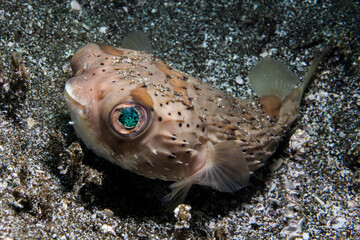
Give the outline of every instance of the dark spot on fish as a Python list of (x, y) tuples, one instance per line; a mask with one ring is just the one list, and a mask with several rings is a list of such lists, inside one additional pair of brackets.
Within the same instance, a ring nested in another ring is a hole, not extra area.
[(191, 126), (188, 124), (185, 125), (189, 128)]
[(104, 65), (104, 63), (100, 63), (100, 65)]
[(222, 122), (222, 124), (227, 125), (225, 124), (230, 124), (231, 122), (231, 121), (227, 119), (223, 119)]
[(168, 68), (169, 70), (173, 70), (169, 65)]
[(239, 139), (243, 142), (246, 142), (246, 140), (244, 139)]
[(199, 128), (199, 124), (198, 125), (197, 123), (196, 128)]
[(160, 117), (157, 119), (161, 122), (162, 121), (162, 117)]
[(158, 94), (156, 93), (154, 93), (154, 96), (158, 96)]
[(190, 154), (191, 152), (191, 150), (189, 150), (185, 153)]
[(171, 139), (174, 141), (177, 139), (176, 135), (174, 133)]
[(108, 60), (108, 57), (104, 58), (107, 60)]
[(143, 88), (147, 88), (147, 85), (143, 84), (145, 85), (140, 86)]
[(187, 90), (187, 87), (183, 86), (185, 87), (182, 87), (182, 89)]
[(163, 105), (164, 104), (160, 103), (160, 107), (163, 107)]
[(181, 116), (181, 112), (178, 112), (178, 115)]
[(90, 90), (89, 88), (89, 91), (93, 91), (92, 87)]
[(92, 74), (93, 76), (97, 74), (95, 73)]
[(193, 86), (195, 90), (201, 90), (201, 87), (197, 85), (195, 85)]
[(112, 83), (116, 83), (117, 82), (113, 80)]
[(105, 69), (102, 69), (102, 72), (105, 72)]
[(154, 74), (151, 72), (149, 72), (149, 75), (152, 76)]
[(171, 113), (169, 111), (168, 115), (171, 116)]
[(179, 123), (179, 127), (182, 127), (182, 123)]
[(169, 105), (169, 102), (166, 102), (166, 105)]
[(202, 132), (206, 131), (205, 130), (205, 127), (202, 127)]
[(121, 90), (124, 90), (124, 88), (121, 88)]
[(172, 77), (170, 75), (166, 74), (166, 78), (170, 79)]
[(237, 125), (240, 125), (240, 122), (237, 122)]

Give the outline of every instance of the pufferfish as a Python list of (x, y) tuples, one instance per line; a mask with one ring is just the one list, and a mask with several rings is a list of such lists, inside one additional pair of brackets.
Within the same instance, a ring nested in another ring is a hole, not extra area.
[(239, 99), (229, 95), (170, 66), (152, 54), (151, 44), (143, 32), (135, 32), (124, 39), (122, 49), (102, 44), (90, 44), (80, 49), (71, 59), (71, 66), (75, 76), (67, 81), (65, 87), (65, 97), (76, 133), (84, 142), (91, 149), (98, 155), (128, 170), (150, 178), (175, 181), (171, 186), (172, 191), (166, 198), (172, 201), (179, 202), (183, 201), (188, 191), (193, 184), (205, 185), (222, 192), (234, 192), (248, 185), (250, 175), (264, 164), (275, 151), (277, 146), (287, 130), (297, 117), (300, 103), (304, 91), (317, 67), (320, 58), (316, 58), (299, 86), (300, 78), (281, 63), (271, 59), (264, 59), (255, 66), (249, 74), (250, 83), (258, 98), (247, 100)]

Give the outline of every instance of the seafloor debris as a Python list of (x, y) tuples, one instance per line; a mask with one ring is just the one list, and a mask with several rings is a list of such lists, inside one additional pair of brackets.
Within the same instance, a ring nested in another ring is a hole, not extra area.
[(0, 100), (2, 104), (0, 106), (0, 110), (4, 112), (7, 118), (9, 118), (18, 122), (22, 121), (19, 111), (19, 109), (25, 100), (26, 96), (29, 86), (27, 79), (29, 76), (29, 69), (25, 65), (22, 55), (21, 51), (13, 51), (10, 56), (11, 65), (12, 69), (10, 71), (10, 67), (3, 66), (1, 62), (5, 60), (0, 58), (0, 83), (2, 88), (0, 90)]
[(107, 224), (103, 224), (101, 227), (101, 232), (105, 234), (108, 234), (116, 236), (116, 235), (115, 231), (113, 227)]
[(191, 212), (190, 214), (191, 207), (190, 205), (182, 204), (181, 204), (177, 206), (174, 211), (174, 215), (177, 221), (175, 225), (175, 229), (178, 229), (189, 228), (190, 226)]
[(66, 150), (66, 154), (62, 153), (65, 147), (63, 134), (54, 130), (50, 138), (50, 150), (51, 154), (56, 160), (55, 164), (56, 168), (54, 171), (60, 174), (63, 185), (76, 193), (84, 186), (92, 183), (96, 185), (102, 185), (102, 174), (87, 165), (83, 164), (83, 156), (84, 154), (80, 144), (77, 142), (73, 142)]
[(300, 129), (297, 129), (290, 139), (290, 149), (297, 152), (298, 154), (302, 154), (305, 153), (306, 142), (307, 143), (310, 139), (310, 135), (305, 131)]
[(20, 77), (28, 77), (29, 75), (29, 70), (25, 65), (23, 59), (22, 54), (20, 51), (16, 51), (11, 53), (11, 63), (16, 72), (16, 74)]

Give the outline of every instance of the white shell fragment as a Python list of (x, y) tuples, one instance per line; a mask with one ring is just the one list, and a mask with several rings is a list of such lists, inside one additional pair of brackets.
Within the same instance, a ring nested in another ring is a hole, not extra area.
[(115, 231), (112, 226), (105, 224), (104, 223), (101, 227), (101, 232), (105, 234), (108, 234), (116, 236), (116, 235)]
[(297, 129), (290, 139), (290, 149), (294, 151), (297, 151), (297, 153), (301, 154), (305, 153), (306, 149), (305, 148), (305, 144), (310, 141), (310, 136), (306, 131), (299, 129)]
[(75, 0), (74, 0), (70, 2), (71, 9), (77, 11), (81, 11), (82, 9), (81, 5)]
[(174, 211), (174, 215), (177, 221), (175, 225), (175, 229), (181, 229), (185, 228), (186, 229), (190, 227), (190, 222), (189, 222), (191, 218), (191, 212), (190, 214), (191, 206), (189, 205), (181, 204), (177, 206)]

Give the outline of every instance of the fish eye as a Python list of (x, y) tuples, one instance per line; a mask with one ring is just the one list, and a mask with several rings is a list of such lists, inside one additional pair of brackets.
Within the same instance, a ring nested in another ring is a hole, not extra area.
[(119, 134), (124, 137), (136, 137), (144, 133), (148, 126), (150, 121), (150, 111), (142, 105), (138, 103), (134, 102), (123, 102), (115, 106), (111, 112), (109, 119), (111, 127)]

